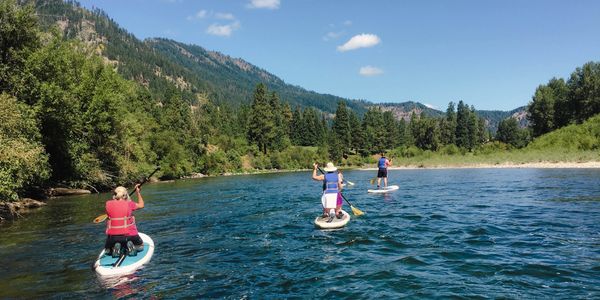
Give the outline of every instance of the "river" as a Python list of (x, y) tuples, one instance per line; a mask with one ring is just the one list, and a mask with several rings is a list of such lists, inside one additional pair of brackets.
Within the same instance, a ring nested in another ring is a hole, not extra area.
[(600, 298), (600, 169), (449, 169), (445, 170), (391, 170), (389, 183), (400, 185), (399, 191), (383, 195), (367, 194), (374, 171), (345, 171), (346, 178), (357, 184), (344, 192), (349, 201), (367, 214), (352, 219), (344, 229), (329, 231), (317, 230), (312, 222), (320, 212), (319, 200), (320, 184), (311, 180), (309, 172), (284, 173), (195, 179), (149, 184), (142, 188), (147, 207), (135, 213), (139, 230), (151, 236), (157, 245), (152, 261), (132, 275), (109, 281), (98, 278), (91, 267), (104, 243), (104, 226), (91, 223), (101, 213), (108, 194), (79, 196), (52, 199), (47, 206), (17, 221), (0, 226), (0, 298), (178, 298), (182, 297), (244, 299), (295, 298), (370, 299), (386, 297), (438, 298), (442, 297), (495, 298)]

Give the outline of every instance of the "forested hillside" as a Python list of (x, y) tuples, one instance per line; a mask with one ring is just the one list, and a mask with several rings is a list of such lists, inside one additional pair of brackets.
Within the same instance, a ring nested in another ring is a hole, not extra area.
[(243, 103), (248, 104), (251, 98), (253, 88), (259, 83), (264, 83), (269, 89), (278, 93), (282, 98), (293, 106), (312, 107), (325, 112), (334, 113), (338, 101), (346, 101), (348, 106), (361, 114), (366, 110), (364, 101), (347, 100), (336, 96), (311, 92), (300, 87), (287, 84), (278, 77), (243, 60), (205, 49), (199, 46), (183, 44), (172, 40), (158, 38), (141, 41), (123, 29), (101, 10), (89, 11), (79, 6), (78, 2), (57, 0), (29, 1), (34, 3), (41, 23), (47, 28), (58, 25), (66, 38), (76, 38), (96, 47), (98, 53), (116, 65), (119, 73), (127, 79), (134, 80), (148, 87), (152, 94), (162, 98), (168, 86), (174, 84), (181, 90), (183, 99), (194, 105), (208, 98), (217, 103), (225, 103), (236, 106)]

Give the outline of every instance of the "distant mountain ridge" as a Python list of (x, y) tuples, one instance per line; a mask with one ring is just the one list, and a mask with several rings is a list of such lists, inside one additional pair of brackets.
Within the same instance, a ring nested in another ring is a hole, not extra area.
[[(87, 10), (75, 1), (49, 0), (25, 0), (24, 3), (34, 3), (41, 23), (47, 27), (57, 25), (66, 37), (79, 39), (92, 48), (108, 62), (115, 66), (120, 74), (145, 86), (160, 100), (174, 86), (181, 90), (182, 96), (192, 104), (200, 103), (209, 99), (216, 102), (234, 105), (248, 104), (251, 100), (256, 84), (265, 83), (270, 91), (278, 93), (281, 99), (290, 103), (292, 107), (313, 107), (331, 115), (335, 112), (338, 101), (345, 101), (349, 108), (361, 115), (371, 107), (379, 107), (385, 111), (389, 110), (398, 118), (409, 119), (414, 111), (419, 116), (423, 111), (427, 116), (435, 117), (444, 116), (444, 112), (430, 108), (420, 103), (411, 101), (400, 103), (375, 103), (364, 100), (351, 100), (333, 95), (319, 93), (286, 83), (275, 75), (240, 58), (236, 58), (214, 51), (210, 51), (196, 45), (190, 45), (163, 38), (153, 38), (142, 41), (122, 28), (103, 11), (99, 9)], [(489, 128), (494, 132), (499, 120), (515, 114), (524, 125), (524, 107), (509, 111), (476, 111), (487, 120)]]

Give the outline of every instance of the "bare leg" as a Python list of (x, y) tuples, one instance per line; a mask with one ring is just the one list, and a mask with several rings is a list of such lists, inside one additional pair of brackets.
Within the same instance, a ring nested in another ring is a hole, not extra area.
[(380, 188), (381, 179), (379, 176), (377, 179), (377, 187)]
[(386, 189), (388, 185), (388, 181), (387, 177), (384, 177), (384, 185)]

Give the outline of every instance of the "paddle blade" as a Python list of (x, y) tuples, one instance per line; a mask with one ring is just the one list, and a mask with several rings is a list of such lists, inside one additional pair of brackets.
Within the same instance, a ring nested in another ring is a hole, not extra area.
[(352, 211), (355, 216), (359, 216), (364, 214), (364, 212), (363, 212), (357, 208), (353, 206), (351, 206)]
[(346, 180), (346, 181), (350, 186), (354, 186), (355, 184), (352, 182)]
[(374, 178), (370, 180), (370, 184), (373, 185), (375, 182), (375, 178)]
[(105, 221), (107, 218), (108, 217), (107, 214), (102, 214), (104, 215), (101, 215), (97, 217), (92, 221), (95, 223), (99, 223)]

